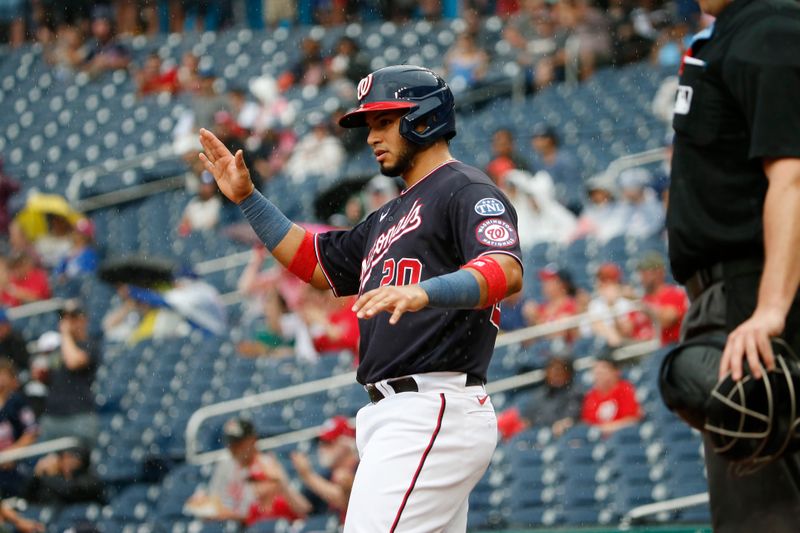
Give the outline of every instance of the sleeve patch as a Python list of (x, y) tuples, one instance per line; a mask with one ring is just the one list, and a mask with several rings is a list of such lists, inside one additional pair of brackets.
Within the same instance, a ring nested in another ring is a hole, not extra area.
[(475, 204), (474, 209), (477, 214), (481, 216), (498, 216), (505, 213), (506, 209), (503, 203), (499, 199), (488, 197), (482, 199)]
[(479, 242), (487, 246), (497, 248), (506, 248), (514, 246), (517, 242), (517, 235), (516, 231), (511, 224), (501, 219), (493, 218), (482, 221), (476, 228), (476, 237)]

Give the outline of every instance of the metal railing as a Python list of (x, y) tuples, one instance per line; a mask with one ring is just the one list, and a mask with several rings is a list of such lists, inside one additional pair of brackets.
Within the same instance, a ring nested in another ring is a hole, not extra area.
[[(212, 418), (249, 409), (355, 384), (355, 372), (348, 372), (326, 378), (230, 400), (202, 407), (194, 412), (187, 423), (185, 435), (187, 463), (202, 464), (213, 462), (222, 457), (223, 449), (199, 454), (198, 445), (198, 436), (203, 423)], [(625, 315), (630, 311), (612, 312), (600, 316), (587, 313), (561, 319), (545, 324), (530, 327), (500, 335), (497, 339), (495, 347), (501, 347), (543, 337), (577, 327), (588, 321), (595, 321)], [(498, 380), (487, 385), (487, 392), (494, 393), (510, 390), (540, 382), (544, 377), (543, 371), (535, 370), (520, 375)], [(265, 450), (310, 439), (317, 435), (320, 427), (318, 426), (259, 440), (258, 445), (259, 449)], [(655, 351), (660, 345), (656, 339), (619, 348), (614, 353), (615, 359), (622, 360), (643, 355)], [(594, 358), (586, 357), (575, 362), (576, 370), (582, 370), (589, 367)]]
[(63, 437), (61, 438), (35, 443), (27, 446), (0, 452), (0, 464), (10, 463), (20, 460), (43, 455), (68, 449), (73, 448), (81, 444), (80, 439), (73, 437)]
[(709, 503), (709, 493), (706, 492), (640, 506), (632, 509), (625, 514), (620, 523), (620, 529), (629, 529), (635, 521), (645, 517), (659, 514), (665, 512), (677, 510), (704, 504)]

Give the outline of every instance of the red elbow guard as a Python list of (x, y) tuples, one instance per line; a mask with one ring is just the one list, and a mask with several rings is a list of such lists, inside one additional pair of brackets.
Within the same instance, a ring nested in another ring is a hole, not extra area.
[(304, 237), (293, 258), (291, 263), (288, 267), (288, 270), (306, 283), (310, 283), (317, 265), (314, 242), (315, 236), (313, 233), (306, 231)]
[(493, 258), (486, 256), (481, 256), (472, 260), (462, 267), (476, 270), (483, 276), (486, 281), (487, 287), (487, 297), (484, 307), (489, 307), (498, 303), (506, 297), (507, 289), (507, 281), (505, 273), (500, 264)]

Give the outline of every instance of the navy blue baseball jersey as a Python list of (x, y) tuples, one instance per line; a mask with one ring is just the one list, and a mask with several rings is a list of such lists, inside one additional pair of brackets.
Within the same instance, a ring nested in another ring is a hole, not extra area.
[[(336, 296), (360, 294), (385, 285), (407, 285), (456, 271), (465, 264), (481, 255), (499, 253), (512, 255), (521, 265), (516, 213), (507, 198), (483, 172), (457, 161), (451, 161), (439, 167), (349, 231), (334, 231), (317, 235), (315, 243), (317, 259)], [(360, 320), (360, 362), (356, 378), (363, 384), (420, 373), (448, 371), (468, 373), (485, 380), (499, 325), (499, 307), (465, 310), (426, 308), (417, 312), (404, 314), (396, 325), (389, 324), (390, 313), (381, 313), (373, 318)]]

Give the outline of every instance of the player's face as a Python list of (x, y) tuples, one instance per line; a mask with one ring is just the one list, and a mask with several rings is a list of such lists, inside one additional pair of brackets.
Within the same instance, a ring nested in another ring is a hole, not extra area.
[(395, 111), (383, 111), (366, 114), (366, 121), (369, 128), (368, 142), (374, 153), (382, 174), (391, 177), (401, 176), (413, 166), (413, 161), (419, 150), (416, 146), (409, 142), (400, 135), (400, 119), (406, 114), (407, 110), (397, 110)]

